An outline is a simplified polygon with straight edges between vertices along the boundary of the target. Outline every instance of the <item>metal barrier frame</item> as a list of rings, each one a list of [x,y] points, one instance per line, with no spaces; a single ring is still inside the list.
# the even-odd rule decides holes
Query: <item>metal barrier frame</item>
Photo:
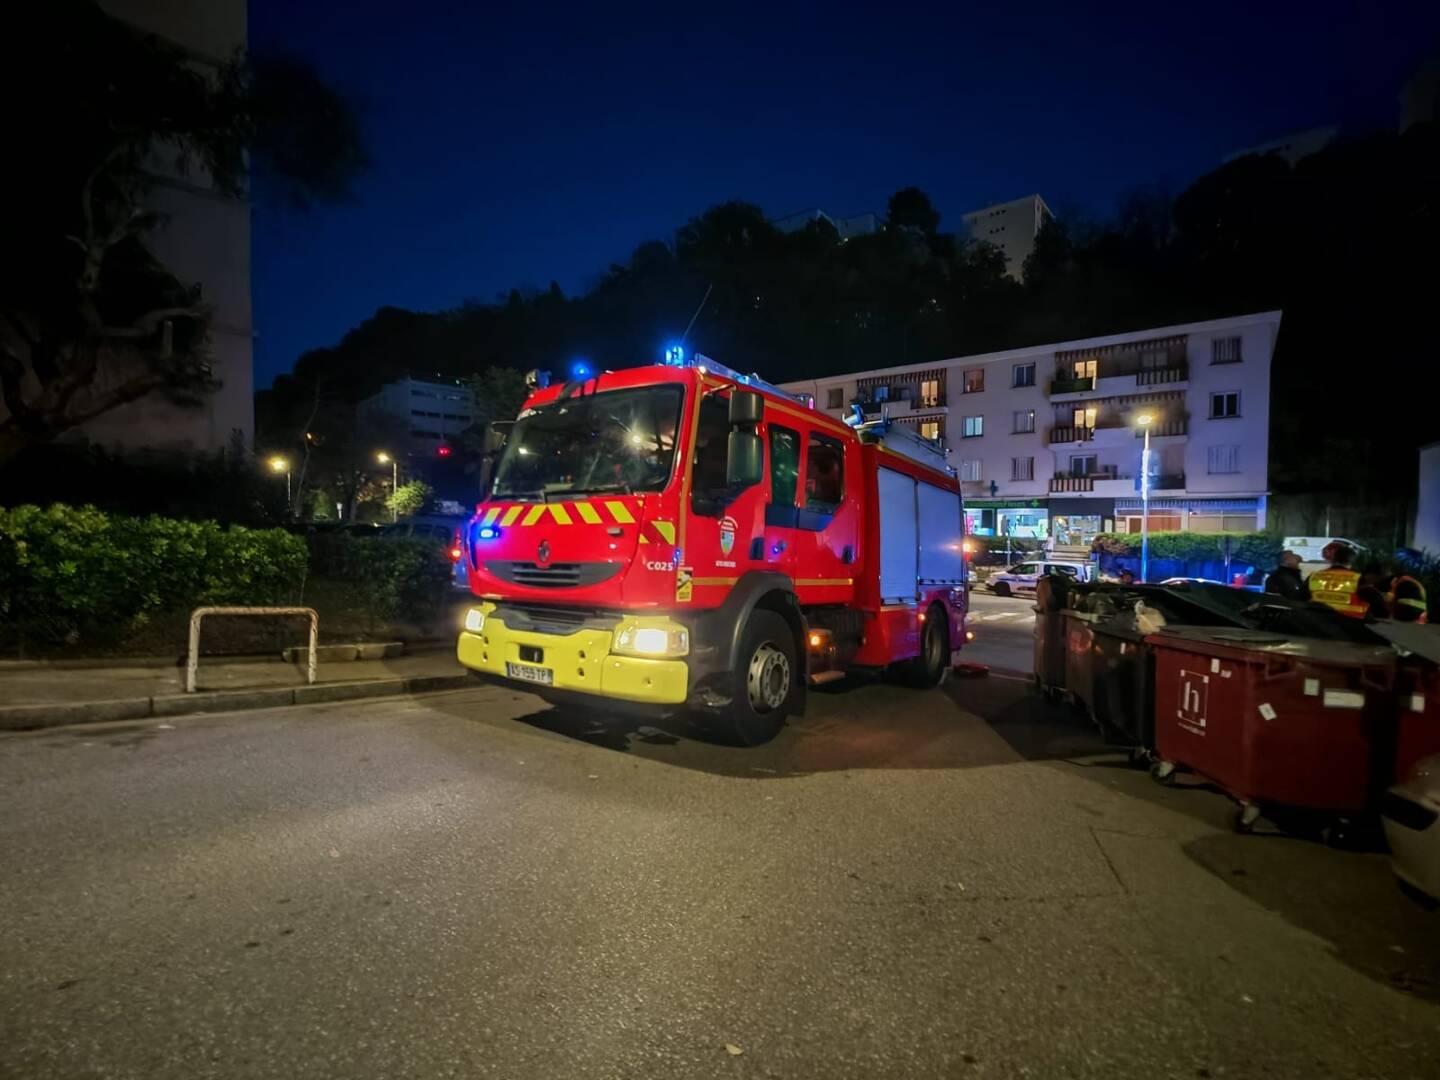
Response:
[[[315,609],[303,607],[202,607],[194,610],[190,617],[185,690],[186,694],[196,692],[201,624],[204,617],[212,615],[231,616],[305,616],[308,620],[308,645],[307,684],[312,684],[316,681],[317,661],[318,615]]]

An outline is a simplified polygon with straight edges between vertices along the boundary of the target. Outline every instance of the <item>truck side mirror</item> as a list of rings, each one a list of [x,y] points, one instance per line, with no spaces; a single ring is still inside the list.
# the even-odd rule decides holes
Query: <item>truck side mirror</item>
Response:
[[[762,422],[764,411],[764,399],[758,392],[737,390],[731,394],[729,401],[728,421],[731,426],[747,426],[752,427]]]
[[[753,432],[731,431],[727,441],[726,482],[730,490],[738,490],[760,482],[763,470],[763,446],[760,437]],[[732,415],[734,410],[732,397]]]

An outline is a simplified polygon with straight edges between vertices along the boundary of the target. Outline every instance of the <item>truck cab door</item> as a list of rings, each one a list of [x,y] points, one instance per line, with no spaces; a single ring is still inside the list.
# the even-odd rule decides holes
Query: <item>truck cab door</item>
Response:
[[[768,497],[765,509],[764,536],[761,557],[765,569],[784,573],[794,579],[798,553],[796,539],[799,505],[802,436],[798,428],[769,420],[766,425],[766,454],[768,470]]]
[[[859,555],[860,510],[858,497],[847,495],[847,481],[859,476],[859,446],[853,442],[814,428],[807,430],[795,536],[797,585],[803,603],[848,603],[853,599],[855,565]]]

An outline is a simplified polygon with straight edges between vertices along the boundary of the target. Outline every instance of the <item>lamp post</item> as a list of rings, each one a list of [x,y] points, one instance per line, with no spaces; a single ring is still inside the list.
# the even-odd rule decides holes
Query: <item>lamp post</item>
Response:
[[[1150,458],[1150,430],[1154,417],[1149,413],[1142,413],[1135,419],[1143,432],[1143,444],[1141,468],[1142,524],[1142,542],[1140,579],[1142,584],[1148,582],[1148,513]]]
[[[281,456],[272,456],[268,461],[268,465],[272,472],[277,474],[284,472],[286,480],[286,517],[291,516],[291,479],[290,466],[288,460]]]
[[[376,460],[382,465],[388,463],[392,464],[392,522],[398,520],[398,513],[394,504],[394,498],[398,485],[398,461],[386,452],[381,451],[376,454]]]

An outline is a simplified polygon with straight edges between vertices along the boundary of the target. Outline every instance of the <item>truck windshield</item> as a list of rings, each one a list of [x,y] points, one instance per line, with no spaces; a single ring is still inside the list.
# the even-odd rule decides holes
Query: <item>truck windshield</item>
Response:
[[[608,391],[568,398],[524,411],[514,425],[497,468],[493,497],[534,498],[602,491],[634,492],[663,490],[671,474],[684,389],[677,384]]]

